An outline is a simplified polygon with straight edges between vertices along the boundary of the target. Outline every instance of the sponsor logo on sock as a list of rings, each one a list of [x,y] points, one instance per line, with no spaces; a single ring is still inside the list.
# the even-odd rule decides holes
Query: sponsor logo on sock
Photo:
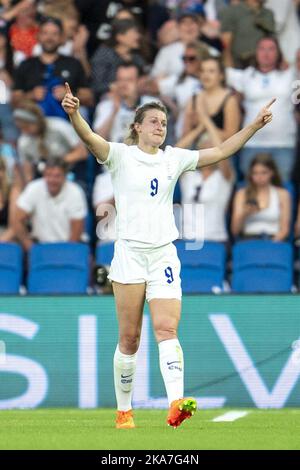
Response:
[[[175,370],[175,369],[180,371],[181,372],[182,372],[182,368],[180,366],[174,365],[172,364],[180,364],[180,361],[173,361],[171,362],[167,362],[168,369],[171,370]]]
[[[132,374],[125,376],[122,374],[121,375],[121,383],[124,384],[131,384],[133,380],[132,378],[130,380],[129,377],[132,377],[133,374],[132,372]]]

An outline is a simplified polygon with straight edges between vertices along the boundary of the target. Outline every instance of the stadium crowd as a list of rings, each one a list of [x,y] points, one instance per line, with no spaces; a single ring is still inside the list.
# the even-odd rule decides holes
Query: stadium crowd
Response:
[[[189,206],[180,235],[185,239],[203,239],[225,244],[227,251],[238,240],[260,239],[295,244],[300,238],[300,0],[100,0],[1,0],[0,8],[0,242],[18,242],[27,253],[34,243],[74,241],[88,243],[94,249],[100,238],[114,240],[113,230],[96,230],[97,222],[103,221],[114,201],[110,176],[103,165],[99,165],[80,141],[61,106],[66,80],[80,101],[82,113],[95,131],[109,141],[124,142],[136,108],[149,101],[161,100],[169,111],[168,137],[165,144],[192,149],[204,149],[219,144],[249,123],[266,103],[276,96],[272,123],[255,135],[236,156],[219,164],[183,174],[176,188],[174,199],[176,206]],[[201,222],[195,220],[199,203],[204,207]]]

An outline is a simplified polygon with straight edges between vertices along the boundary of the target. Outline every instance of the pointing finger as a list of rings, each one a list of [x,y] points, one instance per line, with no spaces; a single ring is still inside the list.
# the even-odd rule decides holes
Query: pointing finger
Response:
[[[66,93],[68,93],[72,95],[72,91],[71,90],[68,82],[65,82],[65,85]]]
[[[271,107],[272,105],[276,100],[276,98],[273,98],[266,106],[267,109]]]

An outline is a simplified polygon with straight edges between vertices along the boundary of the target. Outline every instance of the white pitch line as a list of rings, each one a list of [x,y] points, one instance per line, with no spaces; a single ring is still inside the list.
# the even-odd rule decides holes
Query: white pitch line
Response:
[[[214,422],[232,422],[236,420],[244,417],[249,414],[249,411],[230,411],[217,417],[212,420]]]

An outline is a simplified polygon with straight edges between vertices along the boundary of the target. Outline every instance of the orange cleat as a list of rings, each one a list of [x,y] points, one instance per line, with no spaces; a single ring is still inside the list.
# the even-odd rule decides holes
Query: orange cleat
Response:
[[[176,400],[171,403],[168,415],[167,421],[168,425],[174,427],[172,428],[177,428],[184,420],[192,417],[197,409],[197,403],[195,399],[191,397],[187,398],[183,398]]]
[[[135,428],[135,425],[133,419],[133,412],[134,411],[130,410],[125,412],[123,411],[117,411],[116,424],[116,428],[119,429],[131,429]]]

